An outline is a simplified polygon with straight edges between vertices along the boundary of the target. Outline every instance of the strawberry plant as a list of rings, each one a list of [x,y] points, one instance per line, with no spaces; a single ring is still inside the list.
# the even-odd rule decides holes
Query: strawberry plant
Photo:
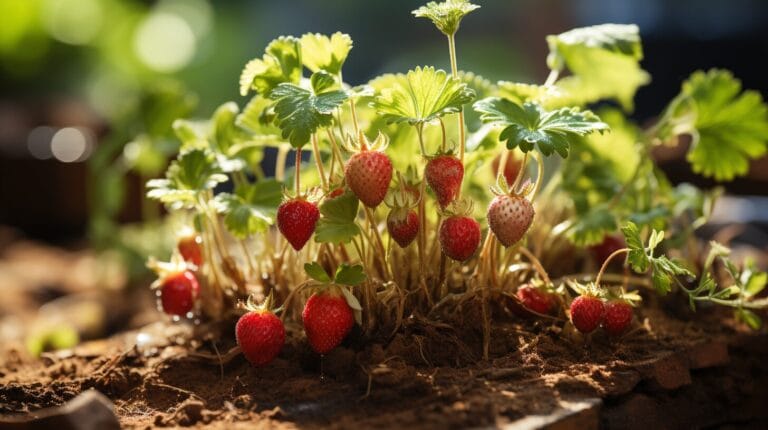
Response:
[[[428,19],[448,40],[450,71],[420,64],[403,73],[387,73],[362,84],[345,82],[342,70],[354,46],[349,34],[282,36],[269,43],[262,56],[247,62],[239,79],[241,95],[250,97],[241,109],[235,102],[225,103],[205,121],[177,120],[173,126],[182,148],[162,179],[150,180],[148,195],[183,215],[195,235],[179,237],[179,253],[194,266],[199,285],[198,305],[163,306],[170,315],[192,314],[204,321],[219,321],[240,313],[236,303],[250,299],[249,311],[237,325],[237,339],[250,362],[264,366],[278,353],[285,334],[268,307],[258,309],[252,297],[271,297],[282,306],[282,320],[303,323],[310,346],[322,355],[339,345],[357,322],[365,340],[398,331],[406,318],[417,315],[451,324],[467,302],[480,307],[484,357],[488,357],[494,309],[510,300],[535,319],[592,333],[601,327],[614,338],[630,329],[634,306],[641,306],[638,290],[648,287],[662,296],[676,290],[687,296],[691,307],[707,302],[735,308],[736,318],[755,328],[768,301],[760,295],[767,277],[755,267],[730,261],[727,249],[717,244],[704,256],[694,232],[705,223],[720,189],[702,190],[687,184],[673,186],[654,162],[652,150],[659,145],[681,145],[683,135],[692,138],[686,154],[694,172],[724,182],[747,173],[749,162],[768,151],[768,110],[759,93],[745,89],[727,70],[695,71],[651,127],[643,129],[629,119],[636,90],[651,80],[640,64],[643,54],[638,26],[609,24],[586,27],[547,37],[549,75],[544,83],[492,82],[460,67],[455,42],[461,21],[480,7],[465,0],[446,0],[413,10],[414,17]],[[273,169],[265,169],[261,161],[268,147],[278,152]],[[610,273],[618,256],[635,274]],[[715,270],[715,261],[723,262],[727,275]]]

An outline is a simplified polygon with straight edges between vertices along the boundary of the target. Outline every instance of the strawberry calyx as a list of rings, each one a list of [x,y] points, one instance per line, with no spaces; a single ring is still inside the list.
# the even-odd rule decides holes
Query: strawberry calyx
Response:
[[[603,300],[608,296],[608,291],[592,282],[587,284],[583,284],[573,281],[569,280],[566,284],[580,296],[583,296],[597,298]]]
[[[627,304],[633,307],[637,307],[642,300],[642,298],[636,291],[628,292],[622,287],[616,289],[608,289],[605,297],[607,301],[616,302],[622,302]]]
[[[323,294],[327,294],[335,297],[339,296],[343,296],[348,305],[352,309],[355,320],[360,325],[362,321],[362,306],[352,292],[352,288],[358,285],[364,281],[365,277],[363,273],[362,266],[358,265],[350,266],[346,264],[340,265],[333,276],[329,275],[327,271],[317,262],[305,264],[304,268],[307,275],[311,278],[305,287],[314,293]]]
[[[257,303],[254,295],[252,294],[248,296],[246,303],[240,303],[239,306],[249,312],[264,313],[271,313],[276,314],[282,312],[282,306],[277,308],[274,307],[274,298],[273,291],[269,291],[271,292],[265,297],[264,301],[260,304]]]
[[[323,192],[321,188],[317,187],[312,187],[303,192],[296,193],[296,192],[287,188],[284,188],[283,193],[283,202],[294,200],[305,201],[311,203],[316,204],[324,197]]]
[[[527,198],[535,188],[535,184],[528,178],[516,187],[513,187],[512,184],[508,184],[506,179],[504,177],[503,172],[497,176],[496,184],[495,184],[490,187],[490,191],[496,196],[501,196],[506,195],[516,197]]]
[[[150,286],[151,289],[156,289],[161,288],[165,280],[196,268],[193,264],[187,263],[176,249],[171,256],[171,260],[167,262],[159,261],[154,257],[150,257],[145,265],[157,275],[157,279]]]
[[[452,202],[444,208],[439,210],[440,215],[445,218],[453,216],[466,217],[471,217],[473,210],[474,203],[470,200],[463,198],[452,201]]]
[[[371,142],[361,130],[358,134],[357,139],[350,134],[347,134],[346,139],[343,145],[345,150],[351,153],[357,153],[369,151],[375,151],[382,152],[389,146],[389,137],[380,131],[378,133],[376,137]]]
[[[407,216],[410,210],[419,204],[421,197],[416,187],[407,183],[400,172],[397,173],[398,182],[396,187],[390,189],[384,200],[385,205],[392,209],[393,216],[398,220],[404,220]]]

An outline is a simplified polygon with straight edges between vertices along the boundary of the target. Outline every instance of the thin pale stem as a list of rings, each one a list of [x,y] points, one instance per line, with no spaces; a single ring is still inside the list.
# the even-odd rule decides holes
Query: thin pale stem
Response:
[[[278,153],[276,158],[275,167],[275,178],[282,183],[285,179],[285,168],[288,154],[290,150],[290,145],[280,145],[278,149]]]
[[[465,120],[463,110],[460,110],[457,118],[459,133],[459,159],[463,166],[465,150],[465,128],[464,124]],[[448,35],[449,52],[452,76],[458,79],[458,72],[456,51],[455,42],[455,34]],[[457,200],[460,196],[461,188],[457,194]]]
[[[250,271],[250,278],[256,277],[261,281],[261,273],[256,268],[253,262],[252,258],[245,240],[241,239],[239,242],[243,255],[244,259],[245,259]]]
[[[595,285],[599,287],[601,283],[602,278],[609,264],[616,256],[624,254],[629,253],[630,249],[628,248],[623,248],[613,252],[603,263],[595,279]]]
[[[537,176],[533,191],[530,196],[530,199],[532,202],[537,195],[540,189],[543,178],[544,166],[542,157],[538,152],[533,154],[537,162]]]
[[[547,285],[551,284],[550,278],[548,274],[539,260],[527,249],[521,246],[518,250],[521,254],[525,255],[528,260],[530,261],[537,272],[542,278]]]
[[[416,127],[419,143],[422,156],[426,157],[427,153],[426,152],[425,145],[423,139],[423,126],[424,126],[421,122],[420,124],[416,125]]]
[[[380,259],[382,263],[384,272],[388,275],[388,265],[386,261],[386,250],[383,243],[381,236],[376,224],[374,213],[372,209],[366,206],[365,211],[370,229],[372,230],[376,245],[379,249],[380,253]]]
[[[302,160],[301,153],[302,152],[301,148],[296,148],[295,167],[294,173],[295,185],[295,191],[297,197],[300,193],[300,169]]]
[[[350,109],[351,115],[353,122],[354,127],[356,136],[359,140],[361,137],[361,133],[358,122],[357,118],[355,105],[353,100],[349,98]],[[362,145],[365,143],[361,140],[360,143]]]
[[[323,190],[328,191],[328,181],[326,178],[319,149],[317,136],[314,132],[311,136],[312,147],[313,151],[313,156],[320,177],[321,183]]]
[[[544,86],[549,86],[554,85],[554,84],[557,80],[559,77],[559,70],[551,70],[544,84]]]
[[[513,184],[511,184],[510,189],[513,190],[522,182],[522,179],[525,173],[525,170],[527,165],[528,157],[528,153],[526,152],[523,157],[520,168]]]
[[[446,149],[447,144],[446,142],[447,138],[446,135],[446,131],[444,122],[441,117],[440,119],[439,117],[439,121],[441,128],[442,135],[441,150],[443,153],[446,152],[447,147]]]

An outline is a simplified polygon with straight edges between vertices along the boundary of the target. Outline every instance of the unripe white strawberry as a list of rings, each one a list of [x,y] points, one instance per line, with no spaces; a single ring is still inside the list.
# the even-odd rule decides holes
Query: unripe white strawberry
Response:
[[[496,196],[489,206],[487,213],[487,217],[490,229],[502,245],[506,247],[510,246],[518,242],[525,234],[532,224],[535,212],[531,202],[522,196],[505,194]]]

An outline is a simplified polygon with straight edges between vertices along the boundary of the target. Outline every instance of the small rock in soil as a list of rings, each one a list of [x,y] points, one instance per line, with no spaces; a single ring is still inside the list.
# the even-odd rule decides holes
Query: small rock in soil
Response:
[[[94,390],[88,390],[62,406],[45,409],[36,412],[22,418],[0,418],[0,428],[11,430],[31,429],[80,430],[120,430],[120,424],[114,412],[113,404],[105,396]]]

